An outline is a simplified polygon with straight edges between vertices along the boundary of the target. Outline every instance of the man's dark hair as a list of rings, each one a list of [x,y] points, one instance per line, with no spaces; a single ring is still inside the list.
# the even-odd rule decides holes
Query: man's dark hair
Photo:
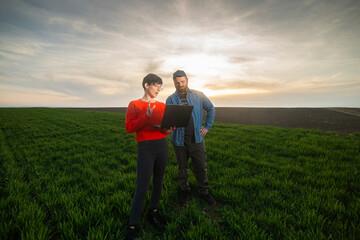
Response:
[[[178,77],[186,77],[187,79],[187,77],[186,73],[182,70],[177,70],[177,71],[173,73],[173,80],[177,79],[175,78]]]
[[[155,84],[155,83],[159,84],[163,84],[163,83],[162,79],[158,76],[154,74],[150,73],[151,74],[146,75],[143,80],[142,85],[145,90],[145,83],[148,83],[148,85]]]

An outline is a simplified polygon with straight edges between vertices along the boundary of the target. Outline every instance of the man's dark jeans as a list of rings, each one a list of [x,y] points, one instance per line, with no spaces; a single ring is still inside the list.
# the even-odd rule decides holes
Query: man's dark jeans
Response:
[[[207,161],[204,140],[200,143],[193,143],[190,138],[185,137],[184,146],[177,146],[173,145],[177,160],[178,168],[178,181],[179,187],[181,191],[185,191],[190,190],[188,179],[189,175],[188,170],[188,159],[191,157],[192,164],[194,168],[194,174],[196,178],[198,185],[198,190],[200,194],[208,194],[208,190],[209,186],[207,172]]]

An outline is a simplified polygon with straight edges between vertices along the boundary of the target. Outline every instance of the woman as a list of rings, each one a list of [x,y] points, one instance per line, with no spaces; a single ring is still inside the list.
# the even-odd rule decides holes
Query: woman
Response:
[[[154,74],[148,74],[143,80],[144,96],[140,99],[131,101],[127,109],[125,127],[128,133],[135,133],[138,144],[137,171],[137,177],[136,190],[132,202],[130,216],[129,235],[128,239],[135,239],[139,230],[138,226],[143,205],[150,182],[151,177],[153,174],[153,185],[150,204],[150,208],[148,214],[148,219],[158,231],[165,232],[165,227],[159,216],[158,208],[160,199],[163,179],[168,158],[168,146],[166,137],[171,131],[154,126],[160,124],[165,110],[165,104],[156,100],[156,98],[162,89],[162,79]]]

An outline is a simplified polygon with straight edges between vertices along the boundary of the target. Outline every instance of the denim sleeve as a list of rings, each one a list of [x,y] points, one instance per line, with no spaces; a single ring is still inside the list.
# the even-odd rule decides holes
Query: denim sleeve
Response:
[[[164,103],[169,104],[173,104],[173,102],[171,96],[169,96],[166,100],[166,102]]]
[[[203,94],[202,93],[203,108],[207,113],[206,120],[204,126],[207,130],[210,130],[211,126],[212,127],[215,117],[215,108],[209,98]]]

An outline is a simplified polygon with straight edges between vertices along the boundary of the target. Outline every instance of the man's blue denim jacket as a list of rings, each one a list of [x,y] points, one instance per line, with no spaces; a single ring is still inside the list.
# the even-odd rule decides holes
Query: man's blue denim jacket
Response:
[[[215,117],[215,109],[212,103],[202,92],[194,90],[189,89],[187,93],[187,98],[188,104],[194,106],[192,114],[194,124],[195,140],[196,144],[202,142],[203,138],[200,134],[200,129],[202,128],[203,114],[203,110],[207,111],[206,119],[204,127],[209,131],[213,124]],[[184,140],[185,128],[178,128],[173,130],[171,134],[171,139],[172,143],[176,146],[184,146]],[[177,91],[175,93],[169,96],[166,100],[166,104],[175,104],[182,105],[179,94]]]

